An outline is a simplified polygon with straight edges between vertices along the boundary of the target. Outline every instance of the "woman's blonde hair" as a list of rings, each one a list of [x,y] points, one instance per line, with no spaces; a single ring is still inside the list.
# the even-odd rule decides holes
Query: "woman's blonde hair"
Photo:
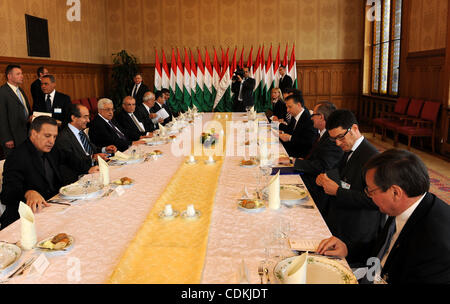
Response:
[[[279,100],[284,101],[283,95],[281,89],[279,88],[272,88],[271,93],[274,91],[278,91],[279,96]]]

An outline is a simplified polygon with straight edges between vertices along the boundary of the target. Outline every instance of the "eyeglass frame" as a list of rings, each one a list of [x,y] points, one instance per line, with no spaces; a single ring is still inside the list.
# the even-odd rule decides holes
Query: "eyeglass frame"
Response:
[[[369,190],[367,185],[364,189],[365,194],[369,197],[371,197],[375,191],[381,189],[381,187],[376,187],[375,189]]]
[[[337,142],[335,141],[339,140],[341,141],[348,133],[351,129],[351,127],[347,129],[345,133],[334,138],[335,137],[329,137],[329,141],[330,140],[333,142]]]

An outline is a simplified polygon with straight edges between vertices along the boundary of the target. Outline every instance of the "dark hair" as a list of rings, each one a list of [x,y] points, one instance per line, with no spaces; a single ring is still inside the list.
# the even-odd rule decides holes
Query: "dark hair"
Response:
[[[281,67],[281,68],[285,69],[287,67],[284,65],[280,65],[279,68]]]
[[[335,111],[336,111],[336,106],[332,103],[328,101],[324,101],[319,103],[318,104],[317,112],[323,115],[326,122],[328,120],[331,114]]]
[[[374,177],[375,184],[384,192],[388,190],[392,185],[396,185],[404,190],[408,197],[416,197],[429,191],[430,183],[428,172],[426,167],[419,157],[413,153],[408,151],[396,149],[390,149],[374,157],[367,162],[364,168],[364,174],[366,174],[369,169],[376,169]]]
[[[343,110],[337,110],[332,113],[327,120],[326,128],[327,130],[331,130],[340,127],[342,127],[342,129],[347,129],[351,128],[354,124],[359,125],[355,116],[351,111],[342,109]]]
[[[71,104],[69,108],[68,117],[73,121],[71,117],[72,117],[72,115],[78,118],[82,117],[81,116],[81,110],[80,112],[81,107],[83,107],[88,108],[83,105],[79,104]]]
[[[168,93],[170,94],[170,90],[166,88],[163,88],[159,91],[163,94]]]
[[[30,130],[35,130],[36,132],[40,132],[42,127],[42,125],[47,124],[58,126],[57,122],[54,118],[47,116],[39,116],[32,121],[30,128]]]
[[[155,100],[156,100],[161,97],[162,97],[163,90],[162,92],[162,90],[160,91],[156,91],[155,96]]]
[[[137,77],[138,76],[144,77],[142,75],[142,73],[138,72],[137,74],[136,72],[133,78]]]
[[[9,65],[6,67],[5,74],[6,79],[8,79],[8,75],[14,68],[18,68],[21,69],[21,66],[20,65],[16,65],[12,64],[10,65]]]
[[[297,104],[300,103],[304,108],[304,101],[303,96],[301,91],[294,89],[293,94],[286,97],[285,101],[287,104],[287,101],[292,100],[293,100],[293,102]]]
[[[55,77],[52,75],[46,75],[41,78],[46,78],[50,79],[51,83],[55,83],[56,81]]]
[[[40,77],[40,74],[43,73],[44,73],[44,71],[45,67],[43,66],[42,66],[38,68],[37,71],[37,76]]]

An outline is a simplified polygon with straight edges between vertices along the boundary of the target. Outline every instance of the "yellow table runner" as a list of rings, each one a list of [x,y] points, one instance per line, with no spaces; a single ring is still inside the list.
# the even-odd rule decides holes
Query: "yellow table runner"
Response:
[[[183,163],[167,187],[150,212],[137,234],[129,245],[116,268],[107,283],[124,283],[145,284],[149,283],[188,284],[196,284],[200,283],[206,252],[211,215],[218,182],[224,158],[215,156],[216,164],[208,165],[204,163],[208,156],[196,157],[198,163],[193,165]],[[170,221],[159,218],[159,213],[163,210],[165,205],[171,203],[173,209],[183,213],[189,204],[194,204],[195,208],[201,212],[201,218],[194,220],[186,220],[180,216]],[[224,131],[226,130],[226,120],[231,120],[231,112],[226,119],[224,113],[217,113],[214,118],[222,124]]]

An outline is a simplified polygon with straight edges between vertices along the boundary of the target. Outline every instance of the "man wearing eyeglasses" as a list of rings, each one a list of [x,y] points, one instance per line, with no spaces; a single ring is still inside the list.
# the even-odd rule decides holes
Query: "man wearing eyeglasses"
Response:
[[[345,152],[337,168],[319,175],[316,180],[316,184],[324,189],[319,199],[322,205],[328,205],[328,210],[325,219],[329,228],[334,235],[341,239],[348,245],[350,254],[347,259],[349,263],[362,262],[359,258],[367,256],[368,244],[371,244],[376,237],[385,218],[374,203],[364,192],[366,185],[363,174],[363,168],[370,158],[378,153],[377,149],[365,139],[360,132],[356,118],[350,110],[337,110],[331,114],[327,122],[327,129],[331,140]]]
[[[366,258],[375,257],[379,260],[381,268],[381,276],[388,284],[450,284],[450,206],[434,195],[429,193],[430,181],[427,168],[418,156],[408,151],[403,150],[391,149],[371,159],[365,166],[366,193],[370,196],[383,213],[389,216],[384,228],[379,237],[372,247],[373,251]],[[349,250],[344,242],[334,236],[322,241],[318,248],[319,253],[327,255],[336,255],[345,257]],[[371,278],[367,276],[369,283]]]

